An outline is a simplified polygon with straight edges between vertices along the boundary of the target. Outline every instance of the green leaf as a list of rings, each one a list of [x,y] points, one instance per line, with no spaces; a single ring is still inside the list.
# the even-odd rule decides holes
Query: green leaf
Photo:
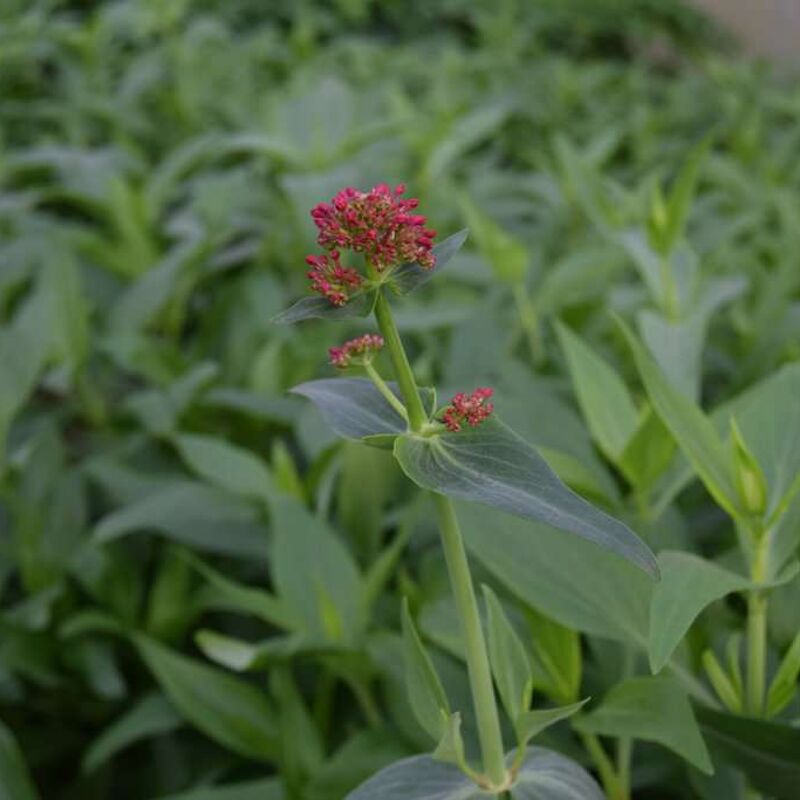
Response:
[[[613,369],[606,364],[581,338],[564,325],[557,323],[557,330],[562,348],[565,352],[577,399],[594,438],[601,449],[612,462],[617,463],[637,428],[638,420],[637,412],[626,386]]]
[[[752,584],[749,580],[690,553],[665,551],[658,556],[662,578],[654,588],[650,612],[650,628],[648,646],[651,670],[655,673],[662,669],[700,612],[711,603],[731,593],[747,589]]]
[[[692,150],[678,174],[671,188],[666,205],[667,218],[662,243],[665,252],[669,252],[674,246],[677,241],[683,237],[691,205],[695,195],[698,174],[710,148],[711,138],[707,137]]]
[[[375,292],[360,292],[353,295],[349,301],[343,306],[332,305],[326,298],[318,295],[303,297],[288,308],[274,316],[271,321],[275,324],[280,325],[292,324],[309,319],[346,320],[367,317],[372,313],[376,297]]]
[[[579,633],[538,612],[530,606],[526,611],[532,635],[533,649],[534,689],[540,691],[553,701],[562,705],[568,705],[574,702],[579,694],[581,683],[583,665],[582,660],[581,639]]]
[[[137,635],[134,642],[141,656],[177,710],[197,728],[223,746],[245,757],[261,761],[271,761],[276,757],[279,734],[274,711],[263,693],[250,684],[221,671],[177,653],[149,638]]]
[[[408,607],[408,602],[404,599],[402,615],[404,665],[406,685],[410,704],[420,725],[434,740],[439,741],[446,734],[448,717],[452,714],[447,696],[430,658],[425,649],[413,623]]]
[[[653,360],[647,353],[625,323],[617,319],[618,324],[625,336],[632,351],[639,371],[653,406],[693,465],[709,491],[720,506],[733,516],[740,514],[736,491],[733,483],[726,450],[712,422],[695,403],[672,387]]]
[[[416,756],[396,762],[380,772],[347,796],[346,800],[485,800],[487,793],[474,784],[469,777],[454,766],[436,761],[428,756]],[[520,767],[515,784],[511,791],[512,800],[603,800],[604,796],[591,776],[575,762],[556,752],[539,748],[529,748]]]
[[[527,247],[518,239],[498,224],[488,215],[464,197],[461,203],[461,207],[482,256],[494,273],[497,279],[507,284],[514,285],[524,282],[530,257]]]
[[[406,431],[407,423],[381,394],[370,380],[355,378],[335,378],[312,381],[295,386],[291,391],[310,399],[321,413],[325,421],[339,436],[352,439],[361,439],[365,437],[386,434],[397,435]],[[422,389],[423,402],[428,408],[434,400],[432,390]],[[390,383],[390,388],[397,397],[402,400],[400,391],[396,384]]]
[[[767,698],[767,716],[773,716],[779,713],[790,703],[797,693],[798,683],[798,677],[800,673],[800,633],[798,633],[786,653],[770,685]]]
[[[431,436],[404,435],[397,438],[394,453],[405,473],[422,488],[461,499],[477,501],[517,515],[541,521],[584,538],[627,559],[652,575],[657,575],[658,569],[655,557],[648,548],[627,526],[593,506],[566,487],[534,449],[496,418],[490,418],[474,428]]]
[[[635,677],[618,684],[605,695],[599,707],[578,719],[574,724],[580,731],[607,736],[631,738],[655,742],[672,750],[702,771],[708,774],[713,773],[713,767],[690,704],[682,688],[671,678]]]
[[[423,285],[440,272],[462,247],[468,236],[468,229],[462,229],[431,248],[436,261],[432,269],[426,269],[415,263],[405,263],[398,267],[391,275],[390,284],[394,291],[402,295],[408,294]]]
[[[277,501],[272,509],[273,529],[272,563],[273,579],[281,602],[300,623],[300,631],[320,640],[342,644],[355,642],[360,636],[365,622],[362,578],[350,553],[334,531],[320,518],[312,515],[300,504],[288,498]]]
[[[477,505],[457,504],[457,513],[468,548],[501,584],[505,586],[524,602],[568,627],[605,638],[646,646],[652,582],[642,571],[607,551],[600,550],[586,540],[566,537],[552,527],[511,516]]]
[[[22,753],[11,731],[0,720],[0,800],[39,800],[39,795],[33,783]]]
[[[489,656],[493,675],[502,701],[507,713],[513,721],[521,714],[530,708],[532,689],[532,678],[530,661],[523,645],[496,596],[488,586],[484,585],[483,589],[487,611]]]
[[[96,542],[109,542],[134,533],[156,531],[175,541],[208,551],[264,560],[266,551],[266,531],[258,524],[256,511],[245,501],[219,489],[191,481],[169,481],[162,488],[103,517],[93,531]]]
[[[526,746],[531,739],[554,724],[575,714],[591,699],[587,698],[579,702],[568,705],[553,708],[529,710],[519,715],[515,721],[515,729],[521,746]]]
[[[754,788],[777,800],[797,800],[797,788],[800,784],[800,729],[789,725],[726,714],[698,705],[695,712],[709,746],[716,757],[743,771]]]
[[[649,490],[670,465],[675,451],[675,441],[661,419],[648,404],[639,422],[635,432],[628,442],[619,459],[619,466],[630,483],[641,491]]]
[[[740,682],[727,673],[711,649],[706,649],[702,655],[702,663],[708,679],[717,695],[725,707],[737,714],[743,711],[743,694]]]
[[[465,750],[461,730],[461,716],[458,711],[449,715],[444,724],[444,732],[432,755],[435,760],[455,765],[465,772],[469,769],[466,761]]]
[[[213,484],[232,493],[269,504],[276,493],[271,473],[265,462],[250,451],[236,446],[216,437],[196,434],[177,434],[174,438],[175,444],[186,465],[201,477]]]
[[[319,640],[314,640],[302,634],[296,634],[272,636],[261,642],[253,643],[219,633],[215,631],[203,629],[195,633],[195,642],[200,651],[209,659],[235,672],[256,671],[264,670],[276,663],[284,662],[305,651],[324,652],[331,649],[330,645]]]
[[[183,724],[182,719],[162,694],[153,693],[145,696],[104,730],[93,742],[84,755],[81,766],[82,771],[86,773],[94,771],[112,758],[118,753],[135,743],[175,730]]]

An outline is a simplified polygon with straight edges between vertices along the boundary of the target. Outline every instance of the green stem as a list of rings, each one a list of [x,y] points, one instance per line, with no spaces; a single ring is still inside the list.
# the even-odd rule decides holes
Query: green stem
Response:
[[[746,705],[749,713],[755,716],[763,716],[766,675],[767,621],[767,596],[761,588],[750,591],[748,598],[747,639],[747,650],[748,654],[747,671]],[[769,537],[765,532],[761,532],[756,548],[751,574],[752,580],[756,583],[763,583],[766,579],[769,548]]]
[[[488,656],[467,559],[457,518],[451,501],[443,495],[434,494],[440,533],[466,651],[466,657],[483,759],[483,766],[491,785],[498,787],[505,784],[507,776],[499,718]]]
[[[370,363],[365,363],[364,368],[368,376],[372,381],[378,390],[392,407],[403,419],[407,421],[408,417],[405,406],[400,401]]]
[[[401,390],[407,411],[409,423],[412,431],[420,432],[427,421],[427,416],[425,412],[407,356],[398,332],[387,300],[382,289],[379,289],[375,306],[375,315],[382,335],[388,348],[393,364],[396,378]]]
[[[602,745],[598,736],[591,733],[580,732],[580,738],[595,767],[600,778],[605,793],[609,800],[628,800],[628,795],[617,774],[613,764]]]

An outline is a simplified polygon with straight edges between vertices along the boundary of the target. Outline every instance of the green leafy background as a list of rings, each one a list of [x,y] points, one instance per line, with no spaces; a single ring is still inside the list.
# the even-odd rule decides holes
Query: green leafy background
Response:
[[[451,707],[459,711],[469,758],[476,750],[462,648],[430,508],[385,449],[337,439],[309,402],[287,390],[315,378],[332,378],[325,349],[372,324],[356,318],[276,326],[271,320],[306,292],[304,256],[315,247],[308,210],[343,186],[405,181],[443,238],[469,226],[470,240],[440,275],[393,305],[419,379],[445,399],[454,391],[494,385],[498,412],[572,489],[631,527],[658,555],[661,583],[594,543],[480,506],[458,507],[477,578],[488,586],[495,650],[513,654],[518,670],[498,683],[505,703],[518,697],[526,660],[533,670],[533,709],[507,724],[538,732],[535,741],[593,768],[583,744],[593,734],[610,747],[633,740],[633,797],[742,800],[746,790],[790,800],[800,784],[800,579],[795,568],[800,530],[800,425],[800,95],[790,75],[736,59],[714,26],[681,4],[651,0],[415,0],[92,2],[5,0],[0,13],[0,798],[11,800],[340,800],[385,765],[432,749],[435,743],[414,717],[404,682],[401,598]],[[736,706],[746,592],[753,589],[742,544],[747,516],[732,467],[731,416],[766,487],[765,512],[774,516],[768,562],[768,719],[751,720]]]

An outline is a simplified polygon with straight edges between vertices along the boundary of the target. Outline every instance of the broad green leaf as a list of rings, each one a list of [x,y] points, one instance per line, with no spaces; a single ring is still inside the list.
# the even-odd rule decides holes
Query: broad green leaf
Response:
[[[800,783],[800,729],[789,725],[726,714],[698,705],[695,711],[704,735],[715,757],[743,771],[754,788],[777,800],[797,800],[797,788]]]
[[[602,359],[577,335],[559,322],[557,329],[562,348],[565,353],[576,394],[581,410],[598,445],[612,462],[617,463],[637,428],[638,420],[637,412],[626,386],[613,369]]]
[[[0,800],[39,800],[40,796],[33,783],[21,750],[12,733],[1,720],[0,722]]]
[[[181,793],[158,798],[158,800],[287,800],[282,781],[278,778],[269,778],[259,780],[243,782],[221,786],[192,789]]]
[[[581,731],[607,736],[623,737],[655,742],[672,750],[705,773],[713,772],[711,761],[688,699],[679,684],[671,678],[635,677],[617,684],[606,694],[598,707],[575,721],[574,725]]]
[[[375,292],[360,292],[353,295],[345,305],[339,306],[332,305],[326,298],[318,295],[303,297],[288,308],[274,316],[271,321],[275,324],[280,325],[292,324],[309,319],[349,320],[350,319],[367,317],[371,314],[375,301]]]
[[[584,538],[627,559],[652,575],[657,575],[657,562],[650,550],[627,526],[588,503],[565,486],[536,451],[498,419],[490,418],[475,428],[429,436],[404,435],[397,438],[394,453],[405,473],[422,488],[461,499],[481,502],[510,513],[544,522]]]
[[[274,505],[272,511],[273,540],[272,545],[272,569],[275,586],[281,602],[301,624],[301,632],[326,641],[343,644],[354,642],[361,634],[365,621],[362,579],[351,555],[337,534],[321,519],[311,514],[300,504],[289,499],[280,499]]]
[[[137,532],[158,532],[173,540],[202,550],[264,560],[266,553],[266,532],[258,522],[256,510],[241,499],[222,490],[193,481],[168,481],[162,488],[143,498],[112,512],[100,520],[94,531],[94,537],[97,542],[109,542]]]
[[[172,703],[182,716],[211,738],[240,755],[260,761],[272,761],[276,756],[279,737],[276,715],[263,693],[252,685],[227,673],[177,653],[149,638],[136,635],[134,642],[141,656]]]
[[[420,725],[435,741],[439,741],[447,732],[447,721],[452,713],[447,696],[432,662],[417,632],[409,612],[408,603],[404,599],[402,615],[404,665],[406,685],[410,704]]]
[[[526,746],[530,740],[543,731],[558,722],[574,715],[588,702],[589,698],[582,701],[568,705],[551,708],[528,710],[518,716],[514,723],[519,741],[522,746]]]
[[[427,756],[416,756],[397,762],[386,768],[347,796],[346,800],[481,800],[488,795],[455,766],[438,762]],[[604,796],[591,776],[575,762],[558,753],[540,748],[529,748],[520,767],[515,785],[511,790],[512,800],[603,800]]]
[[[390,283],[394,291],[402,295],[408,294],[423,285],[440,272],[462,247],[468,236],[468,229],[462,229],[434,246],[432,251],[436,261],[432,269],[426,269],[415,263],[406,263],[401,265],[392,273]]]
[[[661,581],[654,587],[650,612],[650,628],[648,646],[651,670],[655,673],[662,669],[701,611],[711,603],[731,593],[747,589],[752,584],[749,580],[690,553],[664,550],[658,557],[661,570]]]
[[[91,772],[134,743],[176,730],[184,721],[162,694],[154,693],[145,696],[104,730],[93,742],[84,755],[81,766],[82,771]]]
[[[269,504],[276,492],[269,468],[259,457],[247,450],[236,446],[216,437],[196,434],[177,434],[173,439],[181,456],[188,466],[201,477],[227,491]]]
[[[369,380],[354,378],[336,378],[307,382],[295,387],[290,391],[306,397],[312,401],[330,427],[341,437],[354,439],[386,434],[397,435],[407,430],[406,422],[386,400]],[[423,390],[423,403],[429,408],[434,394],[429,390]],[[388,384],[395,395],[402,400],[398,387],[394,384]]]
[[[652,582],[642,571],[607,551],[600,550],[586,540],[566,537],[552,527],[505,514],[477,505],[457,504],[458,517],[469,549],[498,581],[524,602],[570,628],[614,640],[646,646]]]
[[[784,656],[768,690],[767,703],[767,716],[773,716],[779,713],[788,705],[796,695],[798,690],[798,677],[800,673],[800,633],[798,633]]]
[[[502,701],[507,713],[512,721],[517,719],[519,715],[529,709],[532,691],[532,678],[530,661],[523,645],[496,596],[488,586],[484,585],[483,590],[487,611],[489,656],[493,675]]]
[[[618,319],[618,323],[625,336],[632,351],[640,374],[653,405],[693,465],[709,491],[720,506],[734,516],[739,514],[737,495],[732,480],[727,451],[710,420],[695,403],[671,386],[659,368],[647,353],[624,322]]]

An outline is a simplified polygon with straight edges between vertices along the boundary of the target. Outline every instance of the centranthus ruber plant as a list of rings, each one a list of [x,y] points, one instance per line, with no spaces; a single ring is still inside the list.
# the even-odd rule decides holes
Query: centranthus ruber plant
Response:
[[[435,389],[418,385],[391,311],[390,296],[402,296],[424,284],[449,262],[467,238],[464,230],[434,245],[436,234],[416,211],[418,201],[403,198],[404,188],[381,184],[366,192],[348,187],[312,211],[323,253],[308,257],[310,286],[317,296],[304,298],[279,316],[278,322],[294,322],[309,318],[349,319],[373,315],[380,333],[369,332],[329,349],[330,363],[339,370],[362,370],[366,377],[342,377],[312,381],[293,389],[313,401],[337,435],[392,450],[401,469],[421,490],[431,493],[458,618],[470,685],[481,758],[468,759],[458,710],[452,710],[448,695],[419,636],[407,604],[402,611],[406,678],[410,705],[420,725],[429,733],[435,746],[432,755],[411,757],[387,767],[349,795],[349,800],[468,800],[494,795],[524,800],[590,800],[604,796],[592,777],[578,763],[554,751],[528,745],[546,727],[579,711],[583,703],[531,709],[533,674],[526,652],[500,601],[487,587],[484,592],[486,631],[482,622],[459,522],[463,503],[480,503],[514,515],[531,518],[586,539],[630,561],[654,577],[658,569],[654,555],[632,531],[567,488],[536,451],[502,422],[494,408],[492,387],[466,387],[442,407],[437,406]],[[385,349],[392,362],[394,382],[386,382],[376,367],[376,356]],[[509,752],[503,736],[498,697],[514,735],[514,749]]]

